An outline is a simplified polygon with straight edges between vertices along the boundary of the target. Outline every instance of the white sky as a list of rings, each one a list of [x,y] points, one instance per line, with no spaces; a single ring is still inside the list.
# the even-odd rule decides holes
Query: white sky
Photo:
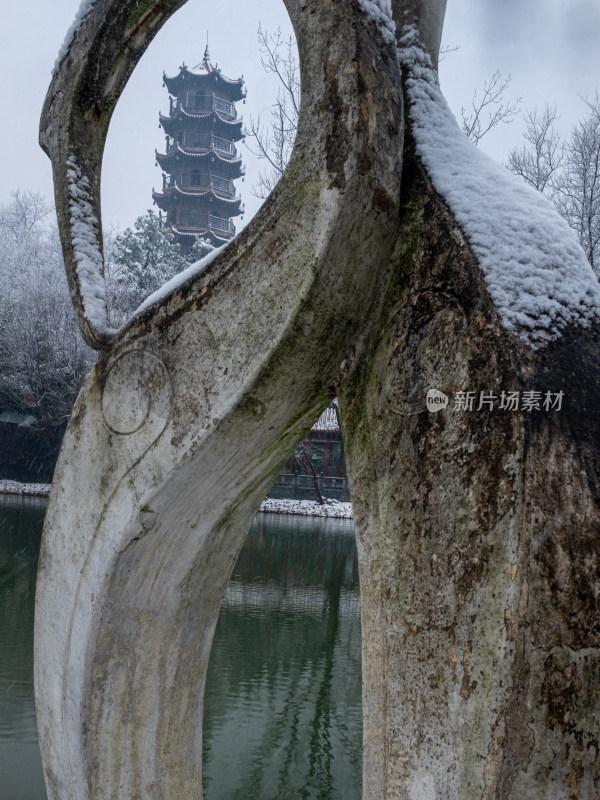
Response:
[[[440,66],[440,83],[454,114],[459,118],[462,105],[469,108],[474,89],[481,89],[484,81],[498,69],[513,80],[507,97],[522,98],[524,108],[542,108],[546,102],[556,106],[564,134],[568,132],[586,110],[582,97],[592,98],[600,87],[600,0],[448,0],[443,40],[447,46],[460,45],[458,52],[448,54]],[[479,146],[499,161],[505,161],[509,150],[522,142],[521,135],[524,126],[521,119],[509,126],[501,126],[490,133]]]
[[[168,112],[168,93],[162,85],[162,73],[175,74],[183,60],[191,68],[202,60],[208,29],[211,57],[229,78],[244,75],[248,91],[247,105],[237,104],[246,119],[272,102],[277,89],[261,69],[256,37],[258,22],[273,30],[279,26],[290,34],[291,28],[282,0],[190,0],[163,28],[136,69],[118,105],[110,128],[103,173],[103,225],[124,228],[152,206],[151,189],[161,187],[161,174],[154,161],[154,148],[164,149],[164,133],[158,126],[158,111]],[[512,76],[512,96],[522,96],[524,107],[542,107],[547,100],[556,105],[566,132],[585,111],[581,96],[593,96],[600,83],[600,0],[448,0],[444,38],[446,45],[460,45],[460,50],[445,57],[440,69],[442,87],[456,116],[496,69]],[[38,119],[56,55],[79,4],[79,0],[0,0],[2,13],[0,63],[3,79],[0,91],[4,118],[0,133],[2,150],[5,154],[0,187],[0,203],[7,201],[14,188],[34,189],[51,198],[52,187],[50,163],[37,144]],[[480,146],[501,162],[511,147],[520,143],[521,123],[492,132]],[[250,191],[258,169],[255,158],[241,146],[246,166],[246,179],[237,185],[246,205],[245,225],[258,206]]]

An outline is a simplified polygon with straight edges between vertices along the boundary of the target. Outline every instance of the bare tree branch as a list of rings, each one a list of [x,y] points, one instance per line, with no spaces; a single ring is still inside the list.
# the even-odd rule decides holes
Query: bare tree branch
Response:
[[[259,113],[257,117],[250,117],[250,127],[246,134],[253,141],[253,145],[245,143],[249,150],[261,160],[265,160],[269,166],[260,172],[258,181],[252,188],[253,194],[257,197],[265,199],[272,190],[283,173],[290,157],[296,133],[300,99],[300,76],[296,56],[296,45],[292,38],[283,40],[280,28],[273,35],[259,25],[258,38],[262,66],[266,73],[275,75],[280,83],[275,103],[269,107],[269,118],[266,123],[263,117],[264,111]]]
[[[485,82],[481,96],[475,91],[472,101],[472,111],[468,114],[464,107],[461,109],[462,123],[463,130],[476,146],[488,132],[499,124],[507,124],[513,121],[520,111],[521,97],[512,102],[504,100],[504,95],[511,82],[511,75],[504,79],[500,71],[496,71],[489,80]]]
[[[507,165],[510,171],[521,176],[532,186],[541,192],[551,189],[553,177],[562,164],[564,156],[564,144],[560,135],[554,126],[558,117],[556,109],[546,104],[542,112],[538,113],[537,109],[525,113],[526,129],[524,136],[526,143],[519,149],[513,149],[509,154]]]
[[[456,52],[460,49],[460,45],[441,45],[439,57],[439,62],[443,61],[447,55]]]
[[[591,265],[596,273],[600,275],[600,100],[597,94],[593,100],[584,100],[588,110],[586,116],[575,125],[568,140],[564,141],[554,126],[558,116],[556,110],[547,105],[541,113],[535,111],[526,113],[527,128],[524,136],[526,143],[519,149],[513,149],[509,155],[507,166],[512,172],[521,176],[531,185],[548,196],[562,216],[575,231]]]

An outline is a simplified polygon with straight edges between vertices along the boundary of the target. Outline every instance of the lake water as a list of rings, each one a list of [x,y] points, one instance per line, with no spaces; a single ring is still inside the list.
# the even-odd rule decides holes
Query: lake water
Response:
[[[361,744],[362,738],[359,587],[353,527],[349,521],[263,514],[253,523],[233,573],[216,629],[207,678],[204,718],[204,800],[358,800],[361,795]],[[46,800],[36,732],[32,681],[33,609],[36,570],[45,501],[0,498],[0,797],[7,800]]]

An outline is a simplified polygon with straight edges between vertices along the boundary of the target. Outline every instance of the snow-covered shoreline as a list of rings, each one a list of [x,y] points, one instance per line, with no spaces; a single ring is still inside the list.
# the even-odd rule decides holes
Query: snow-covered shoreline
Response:
[[[260,506],[259,513],[270,513],[291,514],[304,516],[325,517],[343,519],[352,519],[352,504],[348,502],[340,502],[333,500],[326,500],[325,504],[321,505],[315,501],[305,500],[279,499],[266,498]],[[14,480],[0,479],[0,494],[14,496],[27,496],[48,497],[50,490],[50,484],[26,483],[20,483]]]
[[[48,497],[50,490],[50,484],[32,483],[20,483],[16,481],[7,479],[0,479],[0,494],[9,495],[31,496]]]
[[[266,498],[261,505],[259,511],[265,513],[275,513],[336,518],[341,519],[352,519],[352,504],[349,502],[341,502],[333,500],[326,500],[325,504],[321,505],[317,501],[303,500],[281,499]]]

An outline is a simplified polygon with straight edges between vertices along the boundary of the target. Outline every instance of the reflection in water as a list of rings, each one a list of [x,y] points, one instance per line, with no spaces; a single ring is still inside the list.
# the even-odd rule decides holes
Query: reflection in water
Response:
[[[361,793],[361,688],[358,572],[352,524],[346,521],[264,516],[254,523],[232,575],[215,634],[207,680],[204,720],[204,783],[206,800],[273,800],[303,798],[326,800],[359,798]]]
[[[33,692],[33,630],[34,594],[39,546],[46,503],[42,500],[27,498],[8,498],[4,500],[0,495],[0,797],[10,800],[44,800],[46,796],[37,737]]]
[[[347,521],[259,515],[239,556],[219,618],[209,664],[204,717],[204,783],[206,800],[292,800],[303,798],[319,800],[352,800],[360,797],[362,728],[358,573],[352,524]],[[0,798],[10,800],[46,800],[37,739],[32,684],[33,659],[32,648],[35,575],[45,503],[20,499],[0,500]]]

